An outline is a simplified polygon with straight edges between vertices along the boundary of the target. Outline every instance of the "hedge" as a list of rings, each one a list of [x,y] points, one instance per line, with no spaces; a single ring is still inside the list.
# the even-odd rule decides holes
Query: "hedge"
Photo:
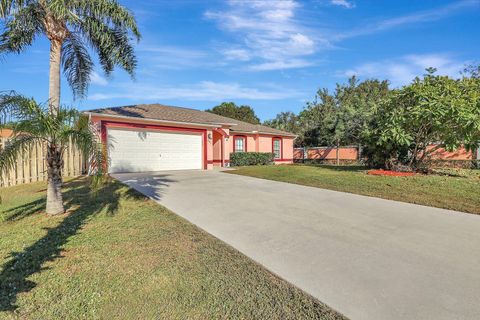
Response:
[[[240,166],[263,165],[268,165],[273,163],[273,157],[274,159],[273,153],[251,152],[238,152],[230,154],[230,166]]]

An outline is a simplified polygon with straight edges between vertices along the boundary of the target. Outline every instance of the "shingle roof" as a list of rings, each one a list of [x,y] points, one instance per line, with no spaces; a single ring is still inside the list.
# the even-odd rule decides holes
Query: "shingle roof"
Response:
[[[230,130],[234,132],[254,132],[270,134],[276,134],[286,136],[295,136],[294,134],[261,125],[255,125],[230,118],[199,110],[181,107],[168,106],[159,104],[142,104],[135,105],[97,109],[87,111],[87,112],[106,115],[149,119],[197,124],[231,125]]]

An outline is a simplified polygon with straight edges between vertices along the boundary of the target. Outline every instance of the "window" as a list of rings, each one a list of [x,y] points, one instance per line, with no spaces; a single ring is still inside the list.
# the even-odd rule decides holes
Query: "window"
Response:
[[[244,152],[245,150],[245,138],[243,137],[235,137],[234,140],[234,152]]]
[[[282,149],[281,139],[277,138],[274,138],[273,141],[273,150],[274,158],[277,159],[281,159],[282,157],[282,152],[281,147]]]

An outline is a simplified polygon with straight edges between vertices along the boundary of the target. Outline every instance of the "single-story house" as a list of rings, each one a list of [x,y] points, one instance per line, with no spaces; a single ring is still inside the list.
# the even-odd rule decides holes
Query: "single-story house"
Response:
[[[132,172],[197,169],[211,169],[215,166],[223,167],[229,165],[230,153],[237,152],[273,152],[276,164],[285,164],[293,162],[293,142],[295,135],[291,133],[260,125],[256,125],[198,110],[180,107],[175,107],[158,104],[147,104],[97,109],[85,112],[101,133],[102,142],[107,146],[108,158],[108,169],[109,173],[122,172]]]

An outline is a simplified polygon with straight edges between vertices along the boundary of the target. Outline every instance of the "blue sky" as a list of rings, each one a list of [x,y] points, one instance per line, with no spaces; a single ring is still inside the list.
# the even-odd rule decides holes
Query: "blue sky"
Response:
[[[353,73],[363,79],[369,78],[390,79],[392,86],[400,86],[409,82],[414,76],[423,74],[426,67],[437,67],[440,73],[456,77],[465,64],[480,61],[480,0],[443,1],[439,0],[370,1],[352,0],[313,0],[309,1],[281,0],[232,0],[210,1],[192,0],[166,1],[124,0],[120,2],[131,9],[136,15],[143,37],[136,47],[139,64],[135,80],[130,79],[122,70],[117,70],[111,78],[106,79],[99,68],[94,75],[87,100],[74,101],[70,90],[64,80],[62,87],[62,103],[76,106],[81,109],[142,103],[159,103],[205,109],[226,101],[251,105],[263,121],[272,118],[280,111],[300,111],[320,87],[334,88],[336,82],[345,82]],[[48,41],[40,38],[27,52],[19,56],[9,55],[0,61],[0,90],[14,90],[46,102],[48,91]]]

